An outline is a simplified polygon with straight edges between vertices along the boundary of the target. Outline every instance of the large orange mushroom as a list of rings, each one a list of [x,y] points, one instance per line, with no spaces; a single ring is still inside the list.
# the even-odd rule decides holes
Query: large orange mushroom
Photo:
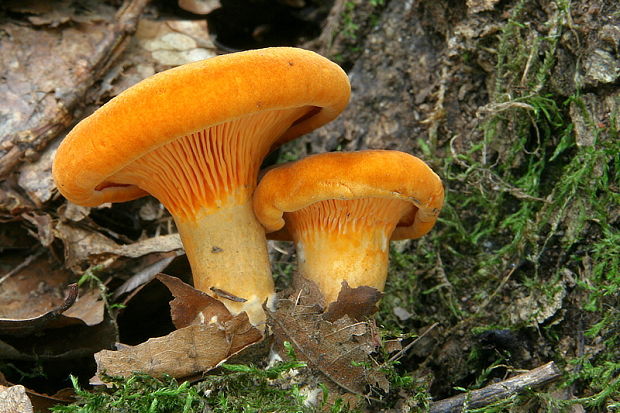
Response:
[[[344,281],[352,288],[366,286],[383,291],[387,275],[389,240],[416,238],[425,235],[434,225],[444,200],[444,192],[440,178],[420,159],[403,152],[374,150],[370,151],[328,153],[315,155],[269,170],[260,181],[254,195],[254,208],[257,217],[273,239],[294,240],[297,252],[299,275],[315,283],[323,295],[325,307],[337,300]]]
[[[274,290],[268,258],[264,230],[253,214],[251,200],[261,162],[271,149],[334,119],[347,104],[350,93],[348,78],[339,66],[313,52],[295,48],[268,48],[225,55],[185,65],[159,73],[124,91],[81,122],[68,134],[58,149],[53,166],[53,174],[57,187],[66,198],[79,205],[94,206],[107,202],[122,202],[150,194],[160,200],[174,218],[192,268],[195,287],[221,300],[234,315],[246,310],[254,326],[264,321],[263,304],[273,298]]]

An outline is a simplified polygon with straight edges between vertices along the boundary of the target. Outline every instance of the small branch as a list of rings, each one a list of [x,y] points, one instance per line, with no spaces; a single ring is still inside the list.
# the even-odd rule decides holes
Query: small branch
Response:
[[[469,409],[473,409],[483,407],[491,404],[496,401],[507,398],[531,388],[540,387],[549,383],[560,377],[561,373],[553,361],[524,373],[486,387],[432,403],[430,410],[431,413],[462,412],[465,405]]]

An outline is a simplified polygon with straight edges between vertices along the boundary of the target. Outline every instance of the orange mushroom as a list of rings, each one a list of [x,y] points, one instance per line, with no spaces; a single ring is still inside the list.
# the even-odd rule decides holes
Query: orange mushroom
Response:
[[[150,194],[161,201],[174,218],[192,268],[195,287],[221,300],[234,315],[246,310],[254,326],[265,319],[262,305],[274,296],[274,288],[268,259],[264,229],[257,221],[252,210],[251,199],[261,162],[270,149],[333,120],[346,106],[350,93],[348,78],[339,66],[315,53],[301,49],[284,47],[263,49],[225,55],[185,65],[159,73],[127,89],[81,122],[68,134],[58,149],[53,166],[53,174],[57,187],[67,199],[84,206],[94,206],[107,202],[122,202]]]
[[[297,250],[299,275],[315,283],[323,295],[325,307],[337,300],[344,280],[351,287],[369,286],[383,292],[387,274],[389,241],[396,239],[417,238],[426,234],[434,225],[443,203],[444,193],[440,178],[420,159],[402,152],[375,150],[345,153],[329,153],[310,156],[302,160],[271,169],[263,176],[256,189],[253,202],[256,215],[268,232],[279,231],[269,238],[294,241]]]

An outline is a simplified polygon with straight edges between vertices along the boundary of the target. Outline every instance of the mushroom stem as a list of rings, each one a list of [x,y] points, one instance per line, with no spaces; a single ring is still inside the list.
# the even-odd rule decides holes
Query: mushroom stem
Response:
[[[265,315],[262,307],[265,302],[270,305],[274,296],[274,287],[271,275],[264,229],[257,221],[252,210],[251,200],[238,204],[230,204],[217,209],[202,209],[192,218],[174,217],[192,269],[195,288],[219,299],[233,315],[246,311],[252,325],[265,323]]]
[[[342,286],[342,282],[346,281],[351,288],[362,286],[368,286],[383,291],[388,271],[388,253],[391,228],[381,227],[379,228],[366,228],[365,232],[354,233],[344,237],[338,234],[320,231],[315,232],[305,237],[298,237],[300,234],[293,234],[297,250],[299,275],[316,283],[324,297],[325,308],[331,303],[337,300]]]

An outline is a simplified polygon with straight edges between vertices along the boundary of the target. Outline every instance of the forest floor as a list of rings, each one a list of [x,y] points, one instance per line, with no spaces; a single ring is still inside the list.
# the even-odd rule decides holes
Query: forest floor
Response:
[[[0,175],[0,383],[8,388],[21,384],[35,411],[111,411],[195,412],[276,411],[405,411],[546,412],[620,411],[620,88],[620,4],[616,1],[523,0],[413,1],[386,0],[225,2],[204,17],[182,9],[173,2],[67,0],[50,7],[46,1],[0,3]],[[308,349],[282,343],[283,362],[269,363],[269,339],[250,347],[204,374],[189,377],[98,377],[112,383],[109,387],[88,384],[98,370],[93,355],[121,343],[132,346],[176,332],[169,305],[172,295],[154,276],[162,272],[190,282],[191,274],[170,216],[153,197],[99,208],[78,207],[61,198],[51,180],[51,161],[62,137],[74,123],[126,88],[152,74],[196,58],[271,45],[308,46],[340,64],[351,77],[351,105],[332,124],[282,147],[268,162],[294,161],[312,153],[366,149],[397,149],[421,157],[443,180],[447,198],[435,229],[419,240],[392,242],[388,283],[379,310],[358,336],[377,343],[370,355],[349,360],[352,373],[364,375],[361,391],[350,391],[358,377],[334,378],[333,368],[308,357]],[[270,251],[278,291],[286,291],[296,268],[295,249],[285,242],[271,242]],[[505,389],[496,399],[489,396],[498,382]],[[185,1],[197,7],[219,2]],[[345,351],[321,347],[313,351]],[[517,375],[521,384],[508,386]]]

